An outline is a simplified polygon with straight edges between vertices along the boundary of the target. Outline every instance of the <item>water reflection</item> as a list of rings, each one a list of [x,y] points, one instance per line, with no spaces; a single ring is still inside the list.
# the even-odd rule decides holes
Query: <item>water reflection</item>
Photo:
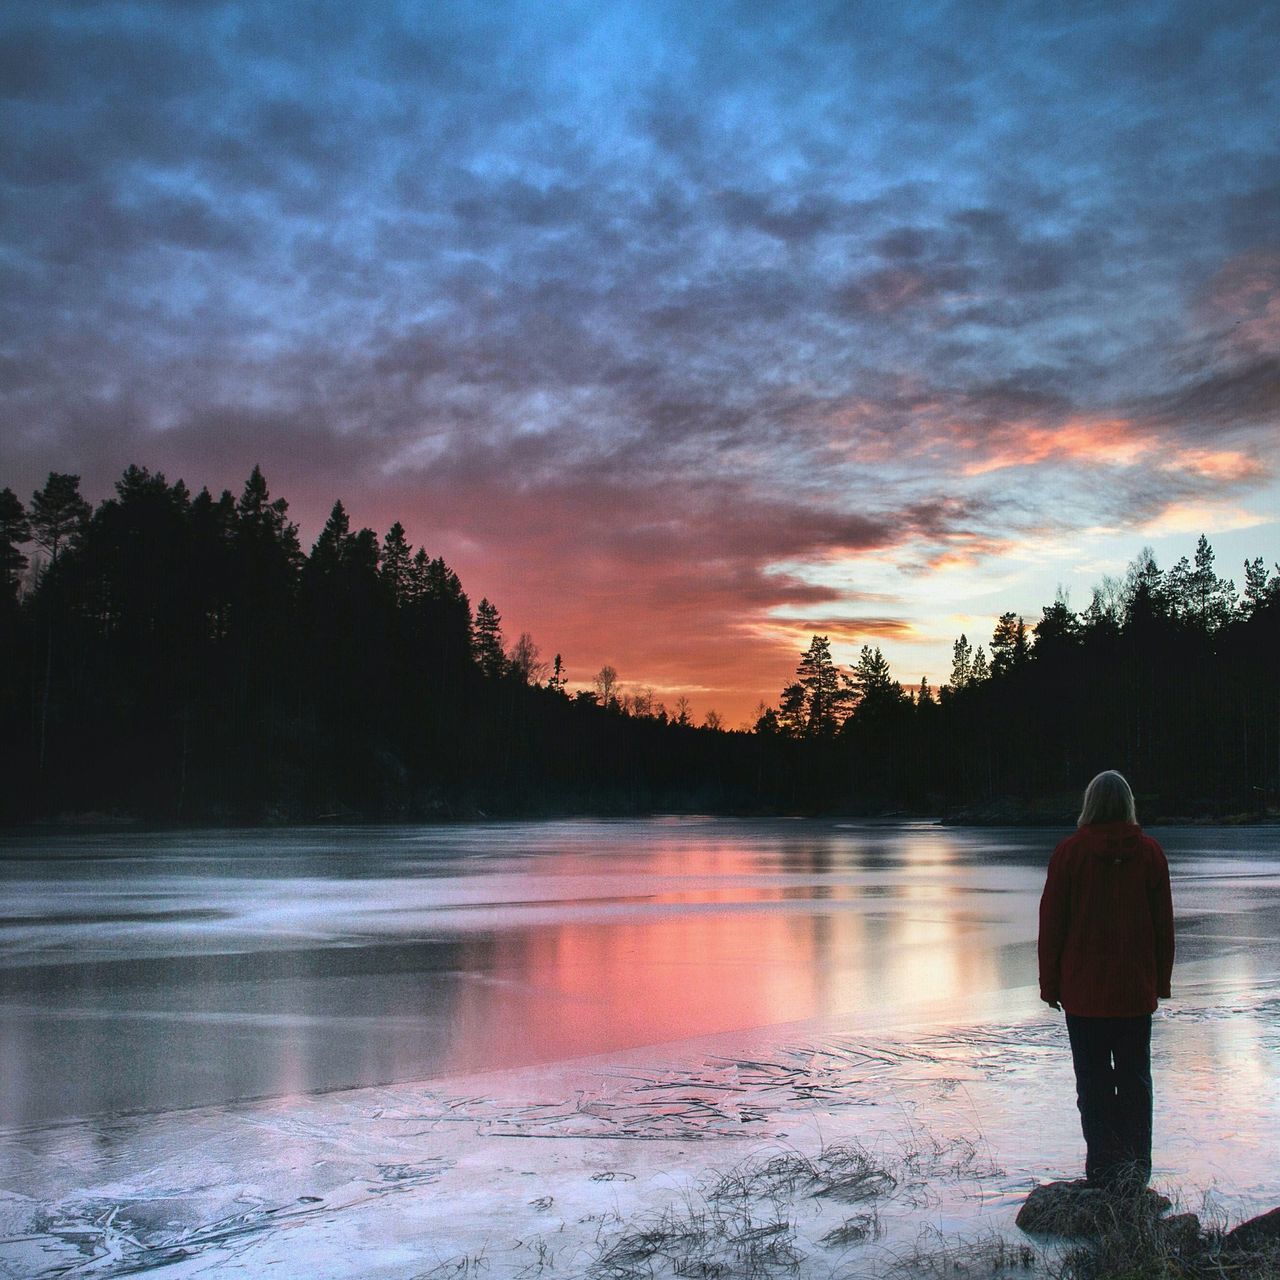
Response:
[[[5,912],[0,931],[0,1108],[6,1123],[28,1123],[121,1110],[166,1108],[382,1083],[542,1061],[816,1017],[889,1014],[917,1001],[963,1003],[1010,988],[1032,992],[1037,904],[1050,840],[1040,833],[962,832],[936,827],[711,822],[498,824],[485,828],[148,836],[0,845]],[[1247,985],[1276,958],[1275,865],[1238,844],[1219,855],[1199,844],[1174,882],[1180,916],[1197,923],[1191,965],[1217,963],[1225,979]],[[1253,1046],[1231,1046],[1218,1035],[1211,1051],[1239,1055],[1241,1088],[1255,1088],[1268,1070]],[[1245,906],[1235,886],[1249,876]],[[1232,979],[1234,958],[1249,960]]]

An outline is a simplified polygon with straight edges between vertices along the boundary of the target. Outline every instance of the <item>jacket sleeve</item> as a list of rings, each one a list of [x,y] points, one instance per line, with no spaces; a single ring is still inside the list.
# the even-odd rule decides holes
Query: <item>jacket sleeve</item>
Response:
[[[1060,844],[1051,858],[1039,910],[1038,961],[1041,1000],[1057,1004],[1061,994],[1061,959],[1069,921],[1069,898],[1064,847]]]
[[[1171,995],[1171,977],[1175,951],[1173,913],[1170,878],[1167,860],[1161,848],[1155,841],[1151,841],[1154,855],[1154,874],[1149,896],[1155,947],[1157,998],[1168,999]]]

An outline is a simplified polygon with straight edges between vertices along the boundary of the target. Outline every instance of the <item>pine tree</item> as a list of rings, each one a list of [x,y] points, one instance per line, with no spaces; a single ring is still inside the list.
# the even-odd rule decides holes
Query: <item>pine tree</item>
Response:
[[[566,682],[561,654],[556,652],[553,663],[552,674],[548,682],[548,688],[557,693],[564,694]]]
[[[342,502],[338,500],[334,504],[327,521],[311,551],[307,567],[313,575],[329,576],[338,574],[347,556],[349,542],[351,537],[349,517]]]
[[[1035,644],[1032,652],[1038,659],[1056,652],[1061,652],[1075,645],[1079,639],[1080,623],[1076,615],[1071,611],[1066,597],[1060,588],[1053,603],[1043,609],[1041,618],[1033,630]]]
[[[506,662],[503,648],[500,616],[496,607],[483,597],[477,608],[473,630],[472,650],[473,658],[483,674],[491,678],[497,678],[503,674]]]
[[[778,711],[761,701],[758,705],[756,711],[756,720],[754,726],[754,731],[761,736],[778,736],[782,731]]]
[[[296,568],[301,558],[297,526],[287,520],[288,504],[285,498],[271,499],[267,483],[260,467],[256,465],[246,483],[237,507],[237,515],[244,535],[255,542],[275,544],[291,567]]]
[[[861,717],[878,714],[886,709],[904,705],[907,699],[900,684],[892,678],[889,666],[879,647],[873,648],[863,644],[854,672],[852,683],[857,699],[855,715]]]
[[[777,717],[780,728],[789,736],[799,738],[805,735],[807,722],[806,709],[806,699],[804,686],[797,681],[783,688]]]
[[[972,685],[980,684],[989,678],[990,672],[987,656],[982,646],[979,646],[974,653],[970,681]]]
[[[1205,632],[1212,633],[1226,625],[1232,614],[1235,598],[1234,581],[1218,579],[1214,568],[1215,554],[1205,535],[1201,534],[1196,547],[1190,583],[1194,611],[1200,626]]]
[[[1243,593],[1239,606],[1241,613],[1247,618],[1251,618],[1273,601],[1280,599],[1280,576],[1273,575],[1269,580],[1264,558],[1260,556],[1252,560],[1245,560],[1244,565],[1245,572]],[[1280,572],[1280,564],[1276,568]]]
[[[1001,614],[996,624],[991,643],[991,675],[1000,676],[1010,673],[1023,665],[1029,656],[1029,647],[1026,628],[1022,617],[1011,612]]]
[[[0,491],[0,599],[11,602],[17,599],[22,571],[28,566],[28,559],[18,548],[30,540],[32,532],[24,507],[12,490],[7,487]]]
[[[28,515],[32,540],[49,553],[51,564],[56,566],[60,553],[75,543],[85,530],[91,513],[91,506],[79,493],[80,476],[51,472],[43,489],[34,493]]]
[[[410,546],[407,541],[403,525],[396,520],[384,536],[379,575],[393,603],[398,606],[407,602],[413,596],[413,563]]]
[[[805,736],[823,738],[833,736],[847,715],[851,698],[851,691],[842,681],[831,657],[829,637],[815,635],[803,656],[796,672],[799,683],[804,690],[805,708]]]
[[[963,632],[953,645],[953,663],[949,683],[952,689],[958,691],[968,687],[972,681],[973,673],[973,659],[972,648]]]

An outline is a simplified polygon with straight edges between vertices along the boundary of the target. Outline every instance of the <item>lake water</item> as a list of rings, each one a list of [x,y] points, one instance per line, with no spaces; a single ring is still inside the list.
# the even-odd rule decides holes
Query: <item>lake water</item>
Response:
[[[247,1274],[313,1280],[612,1275],[655,1223],[667,1223],[679,1251],[642,1264],[644,1275],[741,1274],[744,1249],[777,1248],[761,1275],[895,1277],[914,1256],[921,1274],[989,1273],[982,1241],[1026,1245],[1013,1216],[1035,1182],[1080,1174],[1083,1158],[1064,1021],[1037,1000],[1035,953],[1038,897],[1055,832],[822,822],[683,820],[141,834],[9,835],[0,853],[0,1277]],[[1155,830],[1170,857],[1178,932],[1173,994],[1153,1026],[1156,1185],[1225,1225],[1275,1206],[1280,1110],[1280,831],[1260,828]],[[880,1170],[848,1200],[817,1194],[807,1168]],[[1056,1274],[1052,1241],[1034,1274]]]
[[[1036,912],[1046,861],[1059,832],[807,821],[684,819],[140,834],[11,835],[0,841],[0,1113],[6,1126],[38,1125],[112,1112],[157,1111],[401,1082],[541,1063],[743,1029],[828,1019],[836,1025],[888,1026],[928,1009],[959,1019],[966,1008],[1025,1010],[1034,1005]],[[1153,830],[1170,857],[1179,930],[1175,998],[1192,991],[1217,1006],[1274,1002],[1280,977],[1280,865],[1275,828]],[[1275,1062],[1247,1063],[1256,1085],[1275,1086]],[[1209,1052],[1255,1053],[1227,1033]]]

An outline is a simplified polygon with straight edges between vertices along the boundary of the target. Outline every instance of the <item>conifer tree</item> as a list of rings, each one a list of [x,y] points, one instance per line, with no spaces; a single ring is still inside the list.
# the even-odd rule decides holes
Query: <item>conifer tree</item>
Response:
[[[551,676],[548,682],[548,688],[562,695],[565,691],[565,682],[564,668],[561,653],[555,653]]]
[[[907,699],[900,684],[892,678],[889,666],[879,647],[873,649],[868,645],[863,645],[854,672],[852,685],[857,697],[856,715],[861,716],[879,713],[887,709],[903,705]]]
[[[806,711],[806,699],[804,686],[798,682],[793,682],[784,688],[781,695],[777,718],[782,731],[791,737],[799,738],[805,735],[807,722]]]
[[[90,504],[79,494],[79,475],[51,472],[43,489],[33,493],[28,516],[32,539],[50,555],[51,565],[56,565],[60,554],[79,538],[87,525],[91,512]]]
[[[409,598],[416,602],[420,602],[429,598],[430,588],[430,570],[431,562],[424,548],[419,547],[413,556],[409,566],[407,594]]]
[[[979,646],[974,653],[970,679],[971,685],[979,685],[988,679],[990,672],[987,656],[982,646]]]
[[[496,607],[486,598],[482,598],[477,607],[473,630],[472,652],[474,660],[484,675],[494,679],[503,674],[506,661],[503,649],[500,615]]]
[[[1031,652],[1037,659],[1068,649],[1078,641],[1080,628],[1079,618],[1071,611],[1063,591],[1059,589],[1054,602],[1043,609],[1041,618],[1033,630],[1035,644]]]
[[[410,547],[407,541],[403,525],[396,520],[384,536],[379,574],[392,602],[398,606],[412,598],[413,566]]]
[[[1029,655],[1029,646],[1026,627],[1022,617],[1012,612],[1006,612],[1001,615],[996,624],[991,643],[991,674],[997,676],[1004,675],[1017,669],[1025,663]]]
[[[1252,618],[1271,601],[1280,599],[1280,577],[1272,576],[1269,581],[1264,558],[1260,556],[1244,562],[1244,587],[1239,606],[1240,611],[1245,618]],[[1276,568],[1280,572],[1280,564]]]
[[[334,504],[327,521],[312,549],[308,562],[308,568],[312,575],[331,576],[339,571],[346,557],[350,538],[350,524],[349,517],[342,502],[338,500]]]
[[[255,465],[237,505],[237,515],[243,536],[259,543],[274,544],[291,567],[296,567],[301,558],[297,526],[287,520],[288,503],[284,498],[272,499],[260,466]]]
[[[972,648],[963,632],[953,644],[953,663],[949,683],[952,689],[958,691],[968,687],[972,681],[973,673],[973,657]]]
[[[22,572],[27,566],[29,560],[18,548],[31,539],[31,529],[24,506],[11,489],[7,487],[0,491],[0,599],[11,601],[16,600]]]
[[[805,736],[824,738],[834,735],[846,717],[851,699],[851,692],[840,676],[831,657],[829,637],[814,635],[797,669],[798,682],[804,690],[805,708]]]
[[[1214,568],[1215,554],[1205,535],[1201,534],[1197,543],[1190,583],[1195,612],[1201,629],[1207,633],[1212,633],[1222,628],[1230,619],[1235,600],[1235,586],[1232,580],[1219,579]]]

